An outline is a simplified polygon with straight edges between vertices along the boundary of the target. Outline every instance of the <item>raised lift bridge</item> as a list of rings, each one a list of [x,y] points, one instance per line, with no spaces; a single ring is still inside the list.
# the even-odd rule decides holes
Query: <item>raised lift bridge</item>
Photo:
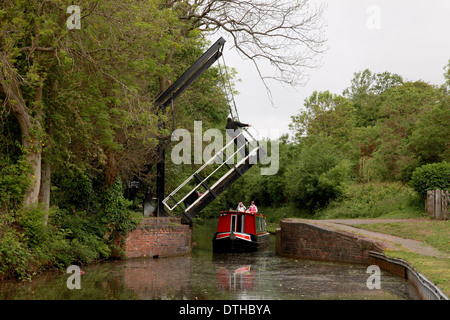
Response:
[[[241,135],[245,136],[246,142],[235,149],[235,144],[233,140],[230,141],[212,157],[207,161],[188,178],[164,199],[163,203],[169,211],[173,211],[178,208],[184,218],[184,223],[192,223],[195,216],[208,205],[240,177],[261,159],[267,155],[265,148],[254,138],[250,131],[257,131],[252,127],[243,130],[238,134],[237,139]],[[192,193],[198,191],[203,192],[201,196],[192,203],[186,206],[185,201]],[[249,150],[248,155],[244,157],[240,157],[241,153],[245,155],[244,149]]]
[[[240,131],[236,137],[239,141],[243,137],[244,144],[238,146],[236,151],[234,140],[230,141],[220,150],[197,170],[185,181],[166,197],[164,198],[165,165],[163,144],[160,144],[160,154],[162,159],[157,166],[157,180],[156,195],[158,199],[159,215],[166,215],[181,214],[184,223],[192,223],[195,216],[255,164],[257,160],[266,156],[266,151],[257,141],[257,131],[251,126]],[[159,110],[163,111],[172,104],[182,93],[216,61],[222,56],[225,40],[221,37],[178,79],[165,91],[156,98],[155,103]],[[197,191],[203,192],[200,197],[186,207],[185,201],[192,193]],[[238,116],[235,105],[235,116],[231,107],[229,94],[225,88],[226,97],[230,106],[230,113],[232,117]],[[245,156],[239,159],[241,153]],[[250,151],[245,154],[244,150]]]

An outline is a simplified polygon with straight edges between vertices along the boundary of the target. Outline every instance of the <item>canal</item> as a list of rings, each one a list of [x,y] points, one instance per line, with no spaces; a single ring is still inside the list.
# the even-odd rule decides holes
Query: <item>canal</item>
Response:
[[[81,288],[69,290],[67,286],[67,280],[71,274],[60,271],[50,271],[34,277],[32,281],[10,281],[0,284],[0,299],[76,300],[121,299],[121,300],[146,299],[157,300],[161,299],[224,300],[241,300],[266,299],[270,300],[335,299],[404,299],[409,300],[418,298],[416,291],[408,281],[385,272],[381,272],[381,289],[368,289],[366,283],[370,274],[366,273],[367,266],[341,263],[331,263],[280,257],[275,254],[275,237],[272,235],[270,248],[262,252],[243,254],[229,254],[213,255],[212,250],[211,239],[216,227],[216,220],[211,220],[194,225],[194,245],[192,253],[186,256],[167,258],[140,258],[123,261],[111,261],[81,266],[83,272],[80,277]]]

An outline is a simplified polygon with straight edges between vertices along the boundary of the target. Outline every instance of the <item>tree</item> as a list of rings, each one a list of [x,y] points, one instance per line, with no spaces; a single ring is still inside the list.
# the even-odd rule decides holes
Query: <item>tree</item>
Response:
[[[322,135],[326,137],[333,137],[340,143],[344,142],[350,138],[350,134],[354,126],[354,109],[350,102],[344,97],[332,94],[328,91],[320,92],[314,91],[311,96],[304,101],[305,110],[300,111],[298,115],[291,117],[292,121],[290,127],[299,142],[304,137],[314,135]]]
[[[409,142],[414,132],[417,128],[417,123],[420,115],[426,113],[435,108],[436,103],[442,99],[442,92],[436,87],[420,81],[414,82],[407,82],[400,86],[390,88],[380,95],[380,119],[378,122],[381,132],[379,146],[374,155],[382,166],[382,175],[385,180],[394,180],[409,181],[412,172],[418,164],[410,149]]]
[[[374,74],[368,69],[355,73],[350,86],[344,90],[343,95],[349,99],[354,105],[356,112],[356,126],[363,126],[374,125],[380,116],[380,107],[378,100],[379,95],[391,88],[401,85],[403,82],[402,76],[386,72]]]
[[[219,30],[229,35],[233,40],[235,48],[242,54],[253,62],[270,96],[270,91],[266,79],[273,79],[293,85],[304,79],[303,69],[316,66],[314,59],[322,50],[324,44],[321,21],[322,8],[311,8],[307,0],[293,2],[285,0],[281,1],[268,1],[262,0],[250,1],[192,0],[167,0],[161,2],[161,6],[174,12],[182,23],[180,27],[180,35],[187,35],[195,31],[200,31],[203,35],[210,34]],[[276,73],[272,75],[267,75],[262,72],[261,62],[268,62],[275,66]],[[165,56],[165,63],[169,63],[173,56],[170,49]],[[168,139],[161,139],[159,146],[160,151],[168,143]],[[161,78],[160,85],[161,91],[165,90],[166,79]],[[160,159],[164,159],[164,154],[159,154]],[[164,121],[159,126],[165,126]]]
[[[54,6],[54,4],[46,1],[29,3],[21,2],[14,4],[7,1],[3,2],[0,41],[1,50],[0,55],[0,86],[4,104],[16,118],[20,128],[22,148],[31,167],[31,185],[24,197],[25,204],[31,204],[37,202],[39,197],[41,181],[42,147],[44,134],[43,125],[44,114],[43,97],[46,75],[54,62],[55,47],[51,46],[53,36],[57,37],[61,36],[58,25],[63,15],[52,10],[49,14],[44,10],[44,6]],[[54,23],[49,23],[50,18]]]
[[[429,109],[420,114],[417,121],[415,130],[412,133],[408,141],[408,146],[415,158],[417,158],[420,164],[431,163],[445,161],[450,162],[450,142],[448,138],[450,135],[450,127],[448,121],[450,118],[450,97],[448,95]]]
[[[198,29],[203,32],[215,32],[220,30],[226,33],[232,38],[234,46],[243,56],[251,60],[256,68],[261,78],[269,89],[265,81],[271,79],[292,85],[304,83],[306,78],[305,69],[318,67],[317,56],[324,51],[324,41],[322,15],[325,8],[312,5],[309,0],[291,1],[287,0],[271,1],[264,0],[250,1],[233,0],[229,1],[213,0],[173,0],[165,2],[181,11],[180,18],[190,24],[192,29]],[[273,74],[267,74],[262,67],[263,62],[270,63],[277,71]]]
[[[153,98],[188,68],[202,52],[206,44],[205,35],[220,29],[228,33],[239,51],[254,62],[264,80],[271,78],[295,85],[302,77],[301,69],[312,66],[311,61],[322,49],[321,18],[322,8],[312,8],[307,0],[295,2],[192,0],[150,0],[137,3],[131,0],[99,2],[78,2],[81,9],[81,29],[67,29],[68,8],[74,1],[35,0],[31,1],[2,1],[0,37],[0,94],[3,115],[13,115],[17,123],[24,155],[31,168],[30,187],[25,194],[24,203],[49,202],[52,171],[75,166],[83,170],[97,170],[104,174],[106,185],[111,186],[119,175],[125,177],[145,172],[158,161],[157,144],[167,143],[171,126],[160,126],[172,117],[172,109],[157,111],[153,104]],[[186,95],[186,101],[180,103],[173,115],[184,126],[187,113],[194,119],[201,109],[208,121],[216,122],[226,109],[222,93],[217,89],[218,73],[213,70]],[[277,75],[262,76],[260,61],[268,61],[276,67]]]
[[[117,175],[141,172],[142,167],[157,162],[155,145],[159,135],[169,135],[159,130],[157,124],[160,118],[167,119],[167,112],[157,114],[153,104],[153,97],[167,85],[170,76],[182,73],[189,62],[174,64],[174,60],[193,55],[181,56],[189,51],[200,50],[204,42],[195,31],[189,31],[172,11],[161,6],[161,0],[141,2],[138,6],[134,1],[81,3],[82,11],[82,29],[67,30],[67,7],[73,2],[35,1],[3,2],[0,35],[0,96],[6,114],[13,113],[19,125],[22,148],[32,169],[30,176],[32,183],[24,198],[24,204],[34,203],[40,200],[48,205],[51,170],[59,166],[76,165],[84,170],[89,167],[102,170],[105,175],[106,185],[112,185]]]
[[[310,141],[299,149],[297,154],[287,168],[285,176],[286,184],[286,191],[290,198],[290,201],[298,207],[313,210],[325,205],[332,199],[337,197],[342,194],[345,184],[351,176],[350,164],[339,150],[335,146],[325,139],[318,137],[313,137]]]

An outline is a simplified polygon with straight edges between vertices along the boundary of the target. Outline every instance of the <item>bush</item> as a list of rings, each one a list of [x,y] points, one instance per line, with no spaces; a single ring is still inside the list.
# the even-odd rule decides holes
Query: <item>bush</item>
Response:
[[[2,280],[14,277],[21,279],[27,278],[29,274],[29,262],[31,257],[31,253],[25,242],[23,241],[23,237],[16,229],[5,227],[2,231],[0,238],[0,280]]]
[[[0,210],[0,280],[11,278],[28,279],[34,274],[45,269],[55,267],[63,267],[75,263],[88,263],[98,259],[122,256],[121,248],[128,232],[136,227],[137,223],[131,214],[130,208],[131,202],[125,199],[123,195],[121,183],[118,179],[114,185],[106,189],[101,185],[94,185],[95,180],[80,171],[69,172],[67,176],[59,177],[58,183],[61,188],[57,191],[57,197],[62,207],[53,206],[46,210],[39,204],[18,207],[9,205],[12,200],[17,201],[23,192],[23,187],[18,178],[23,169],[18,166],[7,166],[0,173],[0,181],[13,191],[0,187],[0,196],[7,195],[7,202],[0,201],[0,205],[7,210]],[[68,178],[77,178],[72,181]]]
[[[345,218],[403,218],[420,217],[424,212],[423,207],[423,203],[420,198],[411,187],[398,183],[374,183],[360,184],[356,183],[349,186],[345,191],[343,196],[331,202],[328,207],[316,212],[315,217],[322,219]]]
[[[421,197],[425,198],[428,190],[450,190],[450,163],[446,162],[427,164],[415,169],[412,175],[411,184]]]
[[[0,202],[1,210],[5,209],[12,210],[17,207],[21,202],[24,194],[30,185],[30,181],[29,177],[30,167],[24,156],[20,157],[15,164],[10,164],[7,157],[3,158],[4,154],[0,154]]]
[[[71,213],[60,211],[57,221],[61,229],[65,231],[65,236],[70,245],[70,252],[61,255],[60,259],[64,261],[68,261],[80,263],[89,263],[96,259],[109,257],[110,251],[108,247],[105,243],[102,237],[106,232],[106,228],[101,221],[100,215],[86,215],[85,212]]]
[[[13,213],[1,216],[0,223],[1,227],[0,238],[0,280],[15,277],[22,279],[29,279],[34,273],[53,266],[63,266],[69,264],[72,260],[70,243],[65,237],[66,234],[50,223],[48,223],[50,218],[58,211],[55,207],[48,210],[43,210],[40,205],[23,206]]]
[[[130,209],[132,202],[126,199],[123,195],[122,184],[120,179],[116,179],[115,183],[107,189],[103,196],[103,205],[104,217],[107,228],[107,232],[109,235],[108,240],[108,244],[112,252],[112,257],[118,257],[122,256],[121,248],[128,232],[134,229],[137,224],[132,216],[132,212]]]
[[[27,244],[31,247],[38,247],[48,239],[51,235],[51,228],[46,222],[48,216],[51,211],[46,211],[42,209],[40,205],[29,205],[31,206],[26,206],[17,211],[15,215],[16,220],[21,229],[23,234],[26,238]]]
[[[342,194],[344,186],[349,180],[351,176],[351,168],[350,164],[340,152],[332,145],[326,142],[322,142],[304,146],[298,155],[288,167],[286,171],[286,187],[287,193],[291,196],[290,201],[299,208],[305,208],[311,210],[326,206],[330,200],[338,197]]]

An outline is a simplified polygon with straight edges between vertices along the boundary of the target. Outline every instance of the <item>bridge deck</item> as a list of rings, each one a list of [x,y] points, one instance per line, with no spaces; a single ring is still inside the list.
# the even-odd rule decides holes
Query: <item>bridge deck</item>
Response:
[[[246,132],[247,134],[246,143],[239,147],[232,155],[225,159],[229,155],[226,155],[225,150],[234,144],[233,139],[209,160],[180,185],[167,197],[162,202],[171,213],[177,208],[182,211],[181,215],[184,219],[184,222],[191,223],[196,215],[222,193],[241,176],[247,172],[252,166],[256,164],[258,160],[263,158],[267,155],[267,151],[253,137],[250,133]],[[204,188],[205,192],[191,204],[183,210],[182,204],[193,192],[197,191],[200,187]],[[200,177],[200,173],[208,167],[217,158],[221,159],[221,164],[216,168],[204,179]],[[239,153],[244,153],[245,149],[249,149],[253,147],[248,153],[248,155],[244,157],[234,165],[234,157]],[[225,165],[229,170],[214,182],[213,181],[220,173],[219,169],[224,168]],[[195,187],[191,188],[187,186],[196,183]],[[175,200],[175,196],[179,197],[183,197],[179,200]],[[210,187],[208,183],[214,183]],[[169,206],[169,202],[175,205]]]
[[[208,190],[191,205],[185,210],[185,214],[191,219],[198,213],[208,205],[246,172],[257,162],[253,157],[257,157],[258,153],[258,150],[264,150],[259,147],[253,150],[250,155],[244,158],[233,167],[224,175]]]

